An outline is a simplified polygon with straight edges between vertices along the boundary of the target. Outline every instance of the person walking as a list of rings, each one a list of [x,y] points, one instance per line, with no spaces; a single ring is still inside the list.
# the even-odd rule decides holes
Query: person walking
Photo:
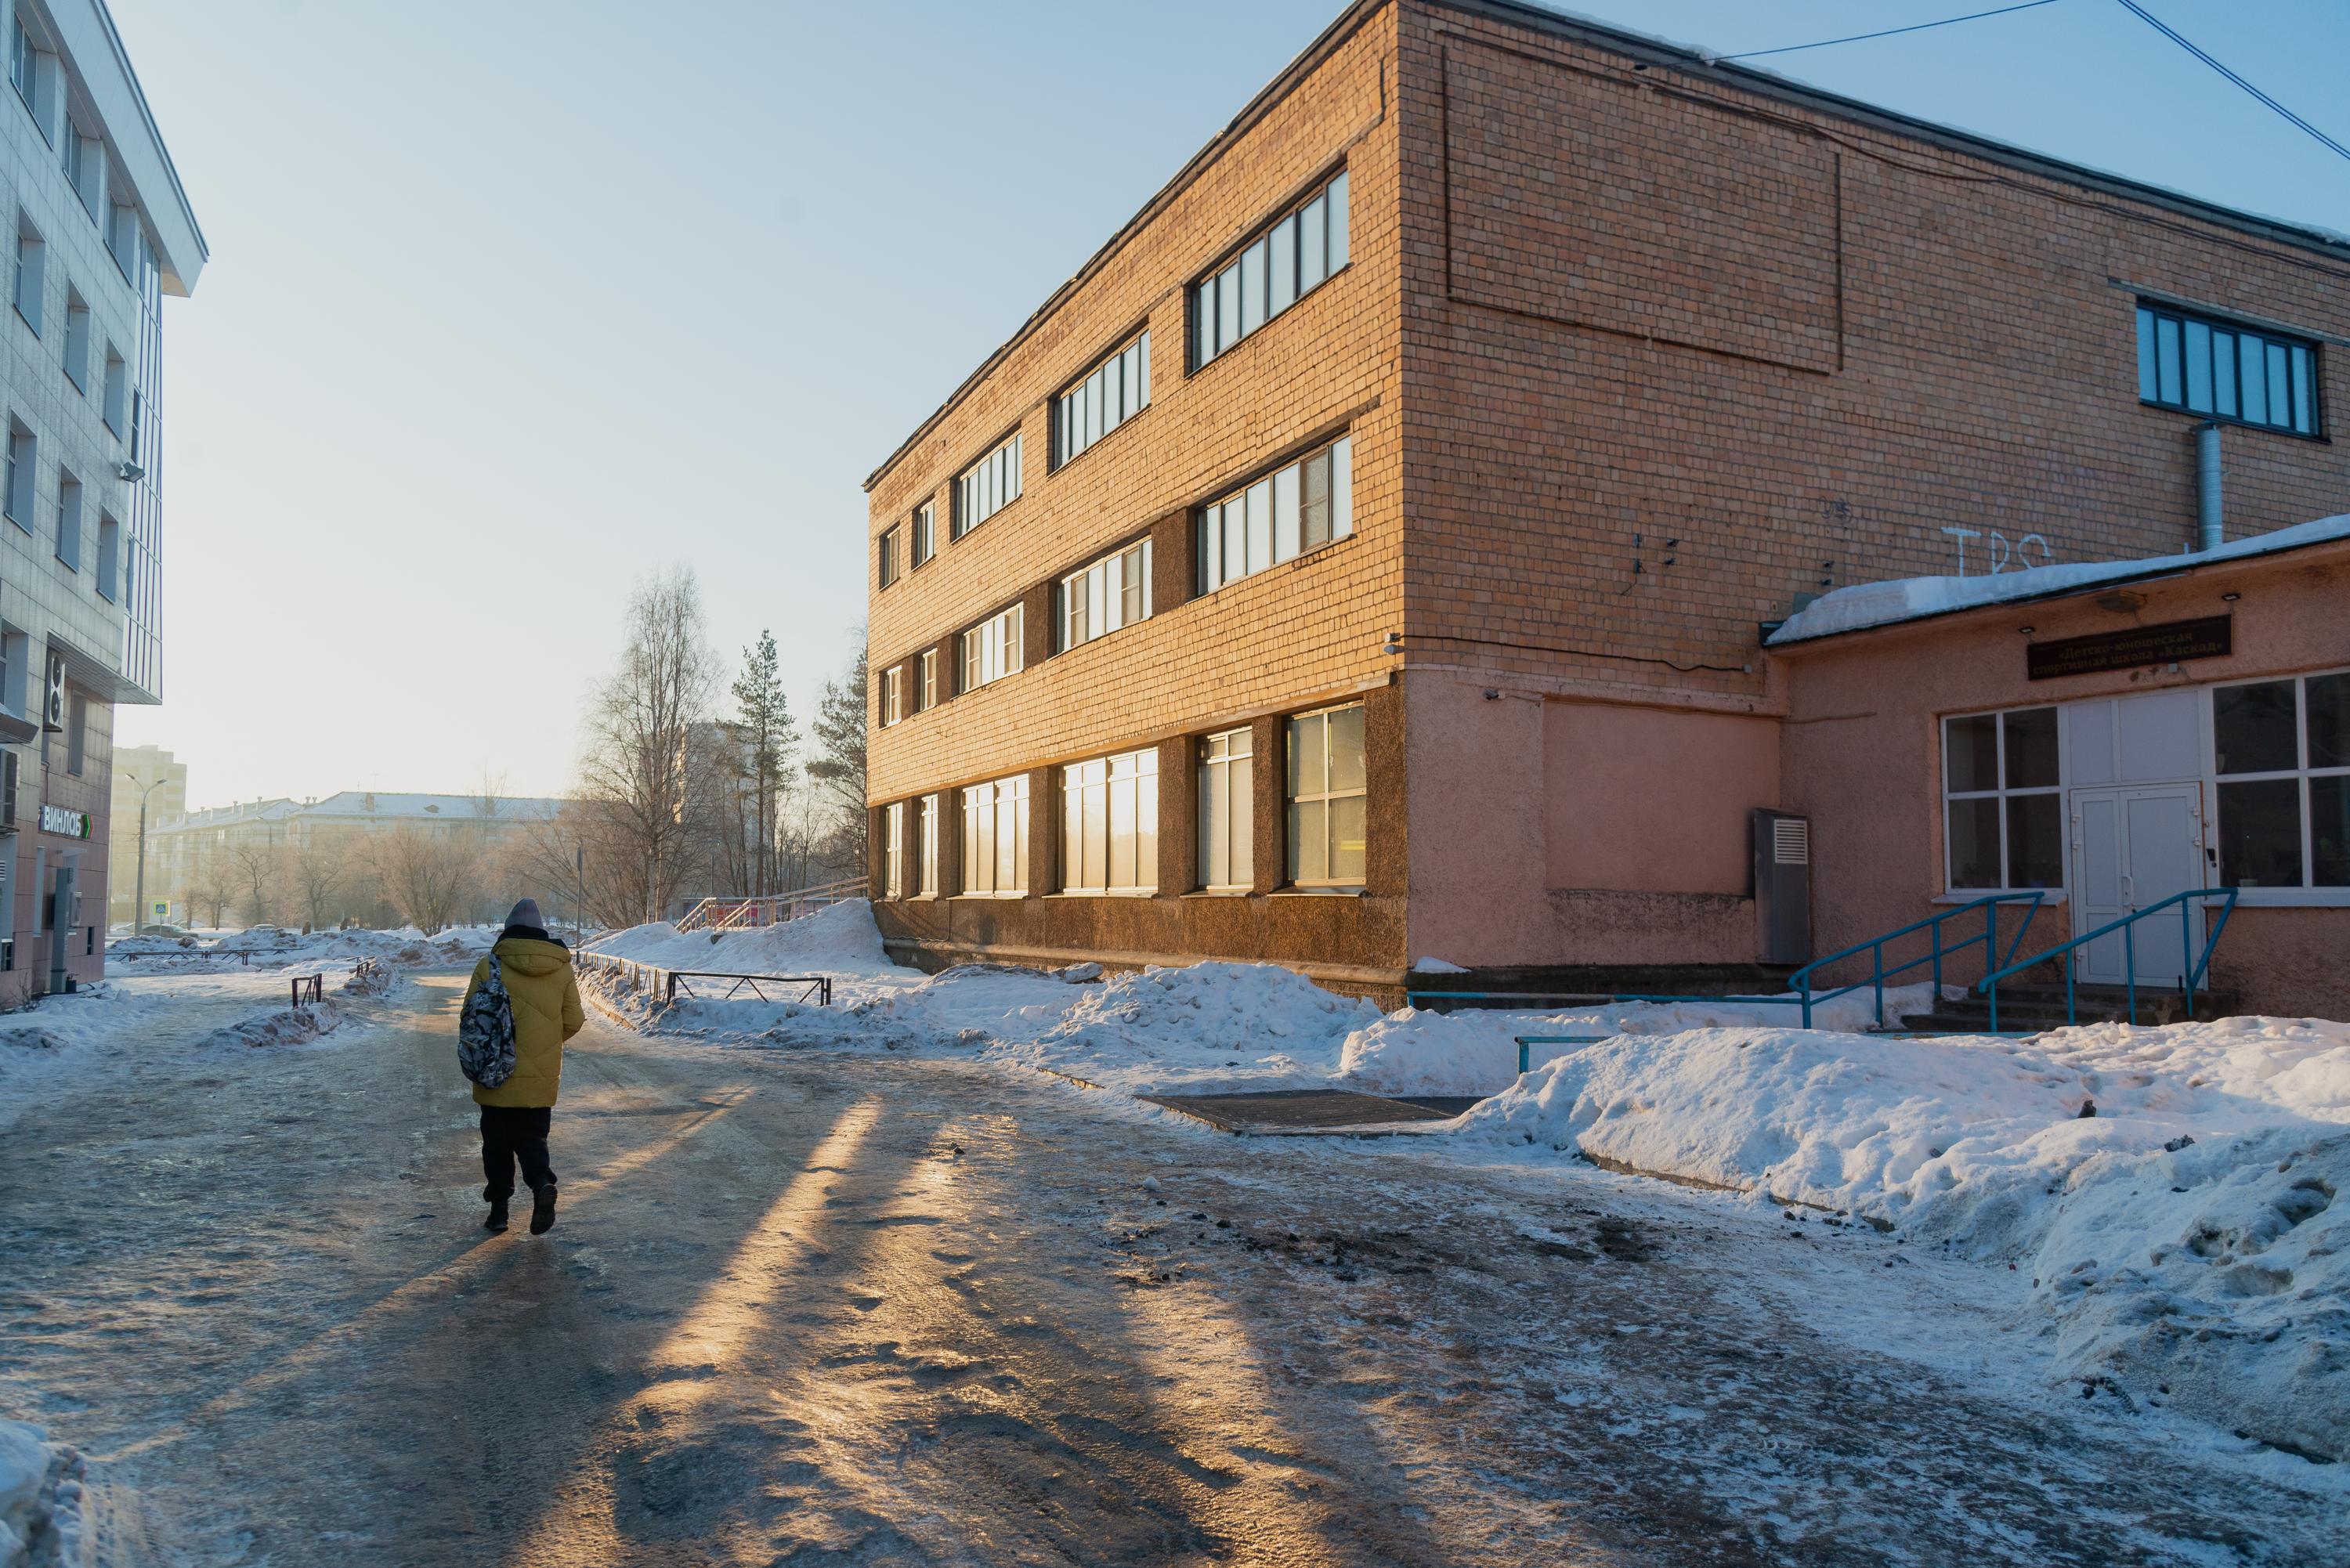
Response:
[[[493,1088],[474,1084],[472,1096],[479,1104],[485,1198],[491,1207],[484,1227],[494,1232],[506,1231],[516,1162],[534,1199],[529,1231],[542,1235],[554,1225],[557,1186],[548,1153],[551,1111],[557,1099],[565,1044],[583,1025],[584,1014],[569,949],[547,932],[536,901],[525,897],[514,906],[490,955],[476,964],[465,994],[468,1001],[486,983],[493,961],[511,1000],[514,1033],[514,1071]]]

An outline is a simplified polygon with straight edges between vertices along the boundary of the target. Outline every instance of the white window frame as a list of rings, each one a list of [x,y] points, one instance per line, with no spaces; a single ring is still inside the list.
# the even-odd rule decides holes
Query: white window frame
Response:
[[[1024,606],[1015,603],[960,634],[959,691],[968,692],[1020,671],[1024,666]]]
[[[1201,507],[1197,514],[1195,574],[1202,596],[1292,559],[1334,545],[1354,534],[1350,434],[1311,451]],[[1326,518],[1316,519],[1311,499],[1316,467],[1326,464]]]
[[[1242,893],[1254,888],[1253,729],[1246,725],[1201,737],[1198,747],[1198,882],[1202,890],[1213,893]],[[1214,815],[1220,805],[1224,815],[1223,832],[1217,832]]]
[[[904,836],[906,822],[905,802],[892,802],[884,808],[885,829],[884,861],[884,897],[893,901],[904,897]]]
[[[1147,327],[1095,363],[1055,398],[1052,428],[1052,468],[1057,470],[1149,406],[1149,334]]]
[[[951,521],[952,537],[960,539],[1022,495],[1022,432],[1015,431],[957,475],[954,509]]]
[[[1342,168],[1329,182],[1287,210],[1190,289],[1191,361],[1195,371],[1252,336],[1345,269],[1350,257],[1348,175]]]
[[[962,792],[962,897],[1024,898],[1028,888],[1029,782],[1024,774],[965,787]]]
[[[1062,770],[1062,891],[1066,894],[1105,896],[1149,896],[1158,889],[1158,753],[1152,747],[1066,765]]]
[[[1152,541],[1146,537],[1064,576],[1055,587],[1059,600],[1058,625],[1063,652],[1151,617]]]
[[[938,836],[941,821],[941,798],[937,793],[920,796],[915,821],[918,875],[916,896],[933,898],[939,892]]]
[[[917,660],[916,711],[927,711],[938,704],[937,675],[938,650],[930,648],[920,654]]]
[[[903,687],[901,666],[890,665],[881,671],[881,688],[879,697],[879,725],[884,728],[894,726],[903,719]]]
[[[1367,814],[1368,751],[1367,715],[1365,704],[1357,701],[1291,716],[1284,723],[1284,822],[1285,867],[1290,885],[1302,888],[1358,889],[1365,887],[1367,876],[1368,826]],[[1359,798],[1365,802],[1365,862],[1362,876],[1306,877],[1303,857],[1294,846],[1302,839],[1299,807],[1321,803],[1324,826],[1324,861],[1326,871],[1335,861],[1336,801]],[[1333,717],[1350,711],[1364,716],[1364,777],[1359,786],[1335,788],[1328,732]],[[1322,777],[1311,782],[1301,777],[1294,788],[1288,783],[1288,774],[1296,769],[1298,726],[1317,722],[1322,725]]]
[[[2307,681],[2333,677],[2350,678],[2350,667],[2215,682],[2204,690],[2204,714],[2210,842],[2217,861],[2211,885],[2222,887],[2229,869],[2225,859],[2223,785],[2288,780],[2297,780],[2301,825],[2302,883],[2297,887],[2275,885],[2241,887],[2239,902],[2257,906],[2340,907],[2350,904],[2350,886],[2315,883],[2315,820],[2311,798],[2313,779],[2350,777],[2350,765],[2312,765],[2309,749]],[[2220,773],[2218,698],[2227,689],[2289,682],[2294,690],[2296,767],[2291,769]]]
[[[894,524],[881,532],[877,544],[877,576],[879,589],[886,590],[901,578],[904,574],[900,559],[901,533],[899,524]]]
[[[2067,794],[2069,779],[2067,703],[2040,702],[1992,710],[1978,710],[1940,715],[1936,721],[1940,781],[1939,830],[1942,845],[1942,886],[1947,897],[1967,900],[2006,893],[2062,893],[2069,887],[2071,832]],[[2059,879],[2045,887],[2012,885],[2012,854],[2010,798],[2052,794],[2057,798],[2060,840]],[[1950,807],[1954,802],[1996,798],[2002,887],[1957,887],[1954,876]],[[2048,785],[2007,786],[2007,722],[2009,715],[2043,711],[2054,712],[2058,769],[2055,781]],[[1950,725],[1981,717],[1995,719],[1994,789],[1952,789]]]
[[[924,501],[911,514],[910,531],[910,570],[916,569],[933,558],[936,553],[935,524],[935,503]]]

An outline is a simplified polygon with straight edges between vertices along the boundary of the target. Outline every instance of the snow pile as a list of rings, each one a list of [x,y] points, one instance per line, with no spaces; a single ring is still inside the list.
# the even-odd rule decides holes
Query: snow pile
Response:
[[[41,1428],[0,1417],[0,1568],[33,1568],[33,1564],[78,1564],[92,1560],[86,1537],[84,1511],[86,1461],[70,1446],[47,1443]]]
[[[1718,1002],[1627,1003],[1562,1012],[1536,1013],[1481,1009],[1445,1012],[1408,1008],[1370,1023],[1347,1039],[1335,1075],[1346,1086],[1372,1094],[1447,1096],[1491,1095],[1508,1087],[1517,1077],[1519,1035],[1659,1035],[1701,1028],[1751,1026],[1801,1018],[1799,1009],[1770,1003]],[[1819,1027],[1853,1030],[1867,1027],[1874,996],[1865,990],[1815,1006],[1814,1019]],[[1903,1016],[1930,1010],[1932,987],[1887,987],[1881,1023],[1893,1026]],[[1573,1044],[1530,1044],[1527,1060],[1536,1065],[1578,1048]]]
[[[364,957],[358,960],[339,988],[343,992],[360,997],[376,997],[388,994],[396,984],[400,972],[397,968],[382,960]]]
[[[1462,1118],[1461,1137],[1572,1150],[1605,1161],[1856,1213],[1897,1234],[2029,1269],[2066,1375],[2104,1379],[2140,1399],[2178,1402],[2283,1446],[2332,1458],[2350,1458],[2350,1208],[2332,1201],[2350,1182],[2350,1025],[2315,1021],[2241,1018],[2155,1028],[2093,1024],[2021,1042],[1984,1037],[1908,1040],[1785,1029],[1701,1029],[1659,1038],[1623,1035],[1568,1051]]]
[[[452,927],[429,938],[413,926],[394,931],[370,929],[325,929],[305,934],[273,927],[255,927],[209,942],[151,937],[124,938],[108,945],[109,964],[139,973],[213,971],[238,960],[254,970],[283,969],[375,959],[408,967],[443,967],[478,957],[495,941],[499,927]]]
[[[826,907],[802,918],[773,926],[735,930],[680,932],[672,923],[661,922],[627,929],[587,943],[582,950],[672,970],[735,973],[865,975],[879,973],[911,977],[914,972],[899,968],[887,956],[867,900],[854,899]]]
[[[336,1003],[328,1000],[265,1013],[215,1032],[200,1043],[206,1046],[238,1044],[252,1047],[279,1046],[305,1044],[338,1028],[343,1020]]]

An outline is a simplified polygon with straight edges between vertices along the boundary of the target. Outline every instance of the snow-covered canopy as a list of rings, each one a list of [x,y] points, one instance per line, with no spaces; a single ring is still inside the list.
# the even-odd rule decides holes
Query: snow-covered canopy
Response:
[[[1980,576],[1924,576],[1858,585],[1833,590],[1788,618],[1765,642],[1774,648],[1866,628],[1882,626],[1995,604],[2039,598],[2350,538],[2350,513],[2225,544],[2211,550],[2147,558],[2050,566]]]

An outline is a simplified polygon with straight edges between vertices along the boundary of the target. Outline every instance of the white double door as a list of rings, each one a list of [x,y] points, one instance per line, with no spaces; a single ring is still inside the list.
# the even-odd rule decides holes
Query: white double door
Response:
[[[2176,896],[2208,885],[2200,784],[2184,783],[2070,791],[2074,930],[2080,935]],[[2077,977],[2085,982],[2118,984],[2132,977],[2141,983],[2177,985],[2203,938],[2202,911],[2181,902],[2137,921],[2128,933],[2114,931],[2077,949]]]

